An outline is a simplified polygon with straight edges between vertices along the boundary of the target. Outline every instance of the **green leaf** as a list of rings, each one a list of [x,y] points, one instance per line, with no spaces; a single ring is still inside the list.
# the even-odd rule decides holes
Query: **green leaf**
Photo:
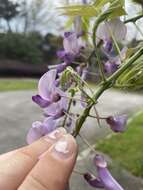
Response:
[[[65,86],[67,82],[67,80],[68,82],[71,77],[71,72],[66,69],[66,71],[65,69],[60,78],[60,84],[62,88],[63,90]]]
[[[65,28],[67,28],[71,27],[74,21],[74,17],[70,17],[66,23],[65,24]]]
[[[97,8],[94,7],[96,6],[90,5],[81,5],[83,6],[78,5],[76,6],[62,7],[63,11],[63,14],[69,16],[86,16],[90,17],[97,16],[99,12]]]
[[[86,5],[72,5],[59,8],[62,10],[62,11],[64,15],[71,16],[82,16],[91,17],[98,16],[101,12],[103,7],[106,3],[110,3],[109,10],[111,10],[110,17],[108,18],[113,18],[113,17],[125,15],[126,14],[123,4],[124,6],[124,0],[100,0],[102,1],[98,0],[95,3]]]
[[[122,88],[137,89],[143,89],[143,63],[142,65],[143,61],[143,56],[135,62],[131,67],[120,76],[116,82],[116,85],[121,87]]]
[[[115,7],[111,13],[109,14],[108,18],[111,19],[116,18],[114,17],[122,16],[127,14],[124,8],[122,7]]]

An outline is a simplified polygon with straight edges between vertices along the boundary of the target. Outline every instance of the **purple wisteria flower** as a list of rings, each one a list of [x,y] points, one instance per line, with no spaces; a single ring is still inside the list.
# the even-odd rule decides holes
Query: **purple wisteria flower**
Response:
[[[79,56],[80,50],[82,47],[81,41],[78,35],[74,32],[66,32],[64,33],[64,37],[63,44],[64,50],[61,50],[57,52],[57,56],[61,59],[64,60],[65,63],[69,64],[73,62],[75,58]]]
[[[104,49],[107,53],[112,51],[113,47],[113,44],[111,39],[105,39],[104,42],[103,47]]]
[[[112,43],[112,35],[113,35],[115,40],[118,42],[120,42],[124,40],[126,36],[127,32],[127,28],[123,22],[118,18],[114,18],[116,19],[113,19],[109,21],[103,22],[105,23],[100,24],[97,30],[96,37],[97,35],[97,40],[96,38],[97,44],[101,39],[103,42],[103,46],[105,50],[105,51],[110,52],[112,49],[113,44]]]
[[[116,61],[116,60],[112,61],[113,60],[108,60],[104,65],[104,69],[106,74],[107,72],[107,75],[111,75],[112,74],[116,71],[118,70],[119,66]],[[118,61],[119,60],[117,60],[117,61]]]
[[[64,71],[68,65],[67,63],[62,63],[60,64],[56,67],[57,73],[60,73]]]
[[[126,57],[127,49],[127,47],[125,47],[121,50],[120,55],[114,57],[109,55],[108,54],[108,59],[109,59],[105,64],[104,62],[104,67],[105,71],[108,75],[112,74],[116,71],[117,71],[120,66],[121,66],[122,62]]]
[[[106,121],[110,127],[114,132],[124,132],[126,129],[125,125],[126,127],[127,124],[127,116],[125,115],[121,115],[123,116],[113,116],[115,117],[111,116],[106,119]]]
[[[56,129],[57,125],[56,127],[56,121],[52,119],[54,118],[50,117],[48,118],[46,118],[43,123],[39,121],[37,121],[32,124],[32,128],[29,131],[27,135],[27,143],[30,144],[37,140],[43,136],[51,132]]]
[[[100,155],[96,155],[94,159],[95,167],[96,165],[98,177],[96,177],[88,173],[84,175],[84,179],[88,182],[89,185],[95,188],[99,188],[107,190],[123,190],[123,189],[120,185],[112,176],[107,168],[107,164],[104,158]]]
[[[58,90],[60,89],[56,87],[55,83],[57,74],[57,70],[53,69],[54,70],[51,70],[44,74],[39,81],[38,88],[38,95],[32,97],[32,100],[36,103],[41,107],[43,108],[48,107],[51,103],[59,101],[61,97],[60,93],[62,93],[62,91]]]
[[[85,173],[87,174],[84,174],[84,178],[90,186],[97,188],[104,188],[104,186],[101,181],[100,179],[89,173]]]
[[[46,117],[50,117],[49,116],[53,118],[53,119],[57,119],[65,115],[66,110],[67,112],[68,104],[68,99],[66,97],[62,97],[60,101],[53,103],[51,105],[44,109],[44,114]]]
[[[112,176],[108,170],[107,168],[107,164],[103,156],[99,155],[96,155],[94,159],[95,164],[97,169],[98,176],[104,186],[105,189],[108,190],[123,190],[123,189],[119,184]]]

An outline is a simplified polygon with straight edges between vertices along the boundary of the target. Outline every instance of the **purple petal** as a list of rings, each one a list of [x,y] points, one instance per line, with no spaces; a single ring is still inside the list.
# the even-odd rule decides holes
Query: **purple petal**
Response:
[[[100,155],[96,155],[95,160],[94,159],[97,168],[98,176],[104,186],[105,189],[108,190],[123,190],[123,189],[120,185],[112,176],[108,170],[106,166],[108,164],[105,164],[106,162],[102,156]]]
[[[52,69],[54,70],[51,70],[44,74],[39,81],[38,88],[39,94],[43,99],[48,100],[51,98],[51,91],[53,91],[54,86],[55,88],[54,84],[56,77],[57,73],[56,69]]]
[[[73,62],[76,56],[75,54],[68,52],[63,51],[59,51],[58,50],[57,55],[60,59],[64,60],[65,63],[68,64]],[[67,66],[67,65],[66,64],[66,66]]]
[[[118,70],[118,65],[109,61],[107,61],[104,65],[105,72],[110,75],[111,74],[112,74],[116,71]]]
[[[87,78],[88,72],[86,67],[85,69],[83,69],[81,78],[83,79],[81,80],[87,80]]]
[[[104,188],[104,186],[99,178],[97,178],[94,176],[88,173],[86,173],[85,175],[84,173],[84,178],[90,186],[97,188]]]
[[[58,80],[55,80],[54,84],[57,88],[60,84],[60,79],[56,79]]]
[[[35,95],[37,96],[32,96],[32,100],[40,106],[41,108],[45,108],[51,104],[51,102],[47,100],[45,100],[39,95]]]
[[[64,71],[66,69],[67,65],[66,63],[61,63],[63,64],[59,64],[57,67],[57,72],[60,73]]]
[[[71,33],[71,34],[67,36],[69,37],[65,37],[63,43],[64,48],[66,53],[69,53],[75,55],[79,53],[80,48],[78,43],[78,39],[76,33]]]
[[[27,143],[30,144],[37,140],[43,136],[43,126],[41,122],[37,121],[33,123],[32,126],[32,127],[29,131],[27,135]]]
[[[118,18],[114,18],[116,19],[113,19],[109,21],[104,23],[105,24],[100,24],[97,30],[97,44],[99,40],[102,39],[103,41],[108,39],[109,41],[112,38],[111,33],[112,30],[113,35],[116,40],[117,41],[119,42],[123,40],[124,39],[125,39],[127,32],[127,28],[123,22]]]
[[[73,33],[74,32],[65,32],[64,35],[65,39],[66,38],[70,37]]]
[[[104,40],[104,44],[103,45],[104,49],[107,53],[111,52],[111,51],[113,47],[113,45],[112,40],[106,39],[108,40]]]
[[[65,52],[64,50],[60,50],[58,51],[57,52],[57,56],[61,59],[63,59],[64,58],[66,53]]]
[[[72,133],[73,132],[75,128],[76,122],[77,117],[73,114],[70,114],[67,120],[66,124],[68,133]]]
[[[81,76],[82,74],[82,70],[83,70],[81,66],[77,66],[76,69],[77,73]]]
[[[56,121],[51,117],[49,117],[45,119],[43,123],[43,131],[44,135],[45,135],[53,131],[57,128]]]
[[[61,100],[59,102],[55,103],[53,103],[48,107],[44,110],[44,114],[47,116],[50,116],[54,118],[55,119],[57,119],[63,116],[64,115],[64,111],[68,110],[67,109],[67,105],[68,106],[66,98],[61,98]]]
[[[86,104],[87,99],[85,95],[82,93],[81,96],[81,104],[83,108],[86,108],[87,106],[87,102]]]
[[[126,127],[125,127],[127,123],[127,116],[125,115],[121,115],[123,116],[114,116],[116,117],[111,116],[106,119],[106,120],[110,127],[114,132],[124,132],[126,129]]]
[[[72,63],[75,59],[76,56],[78,56],[71,53],[66,53],[64,57],[64,61],[68,64]]]

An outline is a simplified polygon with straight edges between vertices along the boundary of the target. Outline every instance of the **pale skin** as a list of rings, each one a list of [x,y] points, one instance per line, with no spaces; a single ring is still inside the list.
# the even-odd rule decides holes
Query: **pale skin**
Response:
[[[0,189],[7,190],[65,190],[71,174],[76,161],[77,153],[77,145],[74,139],[71,135],[67,134],[65,130],[61,128],[55,132],[51,135],[44,137],[30,145],[21,148],[2,155],[0,157]]]

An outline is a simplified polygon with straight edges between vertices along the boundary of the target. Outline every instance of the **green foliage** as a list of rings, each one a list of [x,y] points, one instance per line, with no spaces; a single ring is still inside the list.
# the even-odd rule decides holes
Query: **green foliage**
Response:
[[[137,61],[133,63],[131,67],[130,67],[124,72],[123,73],[118,79],[115,84],[121,88],[131,89],[138,90],[143,89],[143,56],[141,56]]]
[[[0,82],[0,92],[7,91],[12,91],[23,90],[27,90],[36,89],[37,85],[37,81],[35,80],[18,80],[14,79],[16,80],[10,79],[12,80],[5,79],[1,79]]]
[[[19,4],[15,3],[15,5],[12,1],[6,0],[0,0],[0,18],[2,18],[8,21],[15,17],[19,12],[17,8],[19,7]]]
[[[125,15],[126,13],[124,9],[124,1],[116,0],[117,1],[109,0],[105,0],[99,1],[99,0],[95,2],[96,3],[85,5],[73,5],[62,7],[60,8],[63,10],[63,14],[69,16],[83,16],[90,17],[99,16],[97,15],[101,14],[102,9],[105,4],[110,3],[109,10],[110,8],[110,15],[113,19],[113,17]]]
[[[1,34],[0,37],[0,56],[1,58],[16,59],[30,63],[38,63],[42,61],[42,53],[39,47],[40,47],[41,42],[42,40],[40,35],[36,33],[30,33],[27,35],[16,33],[8,33],[6,34]]]
[[[142,152],[143,142],[142,138],[143,136],[143,112],[140,112],[140,113],[136,115],[132,118],[128,124],[126,132],[122,134],[118,134],[114,135],[110,138],[100,141],[97,144],[96,149],[101,151],[107,154],[121,166],[128,170],[129,171],[133,174],[137,176],[143,177],[143,150]]]
[[[72,76],[72,74],[70,70],[66,69],[65,69],[63,73],[62,71],[62,74],[60,78],[60,84],[62,88],[63,89],[64,89],[67,82],[69,82]]]

